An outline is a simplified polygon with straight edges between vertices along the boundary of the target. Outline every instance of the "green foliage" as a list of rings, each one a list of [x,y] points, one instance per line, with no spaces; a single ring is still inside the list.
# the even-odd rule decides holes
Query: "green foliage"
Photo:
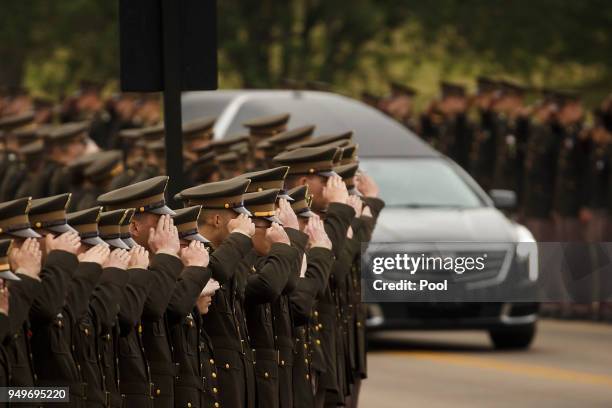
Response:
[[[553,0],[512,1],[507,0],[333,0],[219,0],[220,77],[222,87],[275,87],[285,78],[322,81],[334,84],[336,90],[350,94],[366,88],[383,93],[389,79],[411,82],[428,97],[433,94],[441,77],[467,81],[479,73],[507,76],[535,85],[580,87],[599,96],[610,83],[612,59],[612,4],[606,0],[561,1]],[[5,2],[0,18],[0,83],[13,83],[21,81],[38,92],[57,96],[74,88],[80,79],[115,80],[118,72],[117,0],[29,0]]]

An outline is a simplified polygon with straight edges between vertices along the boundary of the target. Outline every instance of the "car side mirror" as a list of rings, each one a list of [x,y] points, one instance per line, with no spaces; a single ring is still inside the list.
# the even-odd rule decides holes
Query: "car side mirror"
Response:
[[[492,200],[496,208],[506,210],[515,208],[517,204],[517,199],[516,194],[513,190],[493,189],[489,193]]]

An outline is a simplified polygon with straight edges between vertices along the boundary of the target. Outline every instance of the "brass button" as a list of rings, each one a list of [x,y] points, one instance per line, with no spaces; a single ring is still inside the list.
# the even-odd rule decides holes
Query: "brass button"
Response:
[[[306,374],[306,379],[309,380],[310,379],[310,375],[308,374]]]
[[[307,358],[304,360],[307,365],[309,362]]]
[[[267,372],[265,372],[264,375],[265,378],[269,378],[269,373]]]
[[[314,316],[318,316],[319,315],[318,311],[314,311]]]
[[[280,364],[281,362],[281,366],[284,366],[285,364],[284,360],[281,360]]]
[[[220,406],[221,405],[217,402],[214,403],[215,408],[219,408]]]
[[[214,359],[210,358],[212,359],[209,360],[210,364],[214,364]]]
[[[191,402],[188,402],[187,405],[188,408],[191,408],[192,406]]]
[[[318,338],[316,341],[317,346],[318,345],[322,344],[321,343],[321,342]]]
[[[212,378],[217,378],[217,375],[214,371],[212,374]]]
[[[226,363],[225,366],[226,369],[229,369],[230,367],[229,363]]]
[[[215,387],[213,387],[213,393],[218,393],[218,389]]]
[[[160,396],[159,395],[161,394],[161,390],[160,389],[156,389],[156,395]]]

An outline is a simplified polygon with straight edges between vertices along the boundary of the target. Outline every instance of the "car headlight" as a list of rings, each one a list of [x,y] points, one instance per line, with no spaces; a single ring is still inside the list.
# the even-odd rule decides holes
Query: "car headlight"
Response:
[[[517,238],[516,251],[516,255],[519,260],[528,262],[528,276],[531,281],[537,281],[539,272],[538,257],[538,250],[537,243],[531,232],[524,226],[520,224],[515,224]]]

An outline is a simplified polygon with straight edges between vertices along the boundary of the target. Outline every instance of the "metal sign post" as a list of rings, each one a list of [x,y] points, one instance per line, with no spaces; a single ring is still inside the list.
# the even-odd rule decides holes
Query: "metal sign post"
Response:
[[[165,132],[166,173],[170,178],[167,190],[169,199],[173,202],[173,197],[184,188],[183,150],[182,143],[181,92],[180,28],[180,2],[175,0],[161,0],[162,20],[162,35],[163,85],[164,118]]]

